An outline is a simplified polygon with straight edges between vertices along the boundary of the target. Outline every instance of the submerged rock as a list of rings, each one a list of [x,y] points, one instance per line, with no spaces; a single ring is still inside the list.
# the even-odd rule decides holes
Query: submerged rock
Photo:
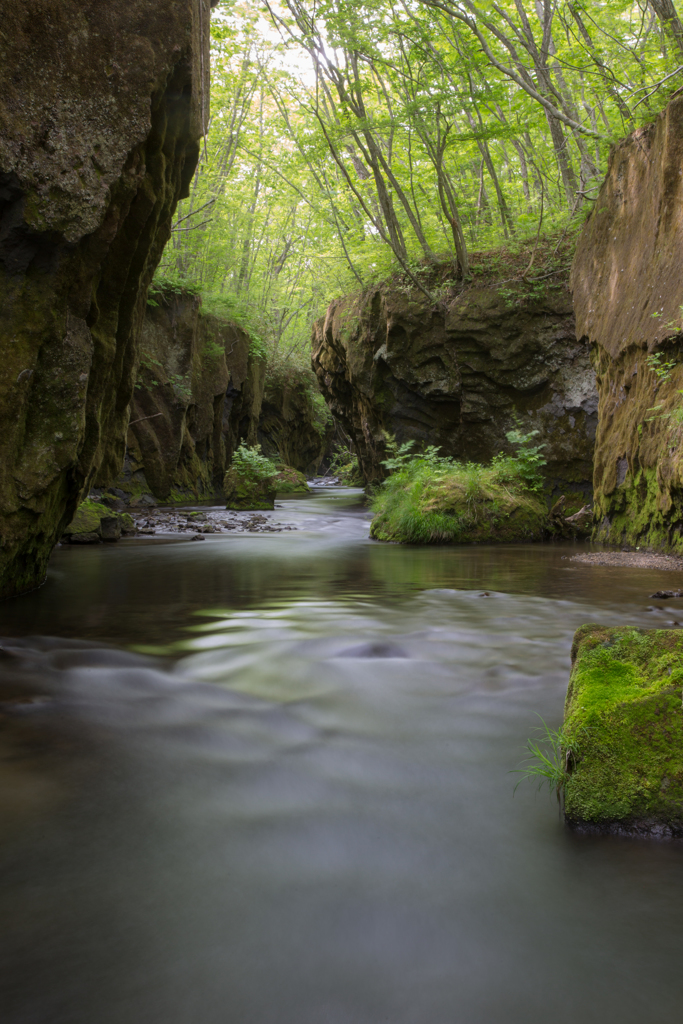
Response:
[[[566,283],[561,278],[538,294],[530,294],[523,285],[470,284],[451,292],[451,297],[437,308],[430,305],[424,296],[390,281],[330,304],[326,317],[314,326],[312,363],[330,409],[352,439],[366,483],[381,479],[387,474],[381,463],[387,456],[386,433],[400,441],[439,446],[443,455],[486,464],[501,451],[511,452],[506,436],[520,416],[523,430],[538,429],[538,443],[545,444],[547,492],[566,496],[568,509],[579,509],[591,493],[593,441],[596,423],[597,393],[587,345],[575,337],[571,299]]]
[[[121,466],[135,371],[137,338],[149,282],[169,234],[176,203],[186,194],[197,162],[199,142],[208,118],[210,0],[110,0],[106,3],[61,0],[37,4],[31,0],[3,3],[0,124],[0,281],[2,370],[0,374],[0,597],[32,589],[43,579],[49,555],[96,475],[110,483]]]
[[[613,149],[605,182],[578,243],[571,276],[578,334],[592,345],[599,390],[599,421],[595,453],[596,538],[605,542],[683,552],[683,450],[681,446],[683,367],[680,354],[683,335],[683,175],[683,96],[677,95],[653,124],[639,128]]]
[[[646,630],[588,625],[576,631],[572,652],[572,671],[565,706],[565,816],[568,824],[579,830],[659,835],[683,835],[683,630]]]

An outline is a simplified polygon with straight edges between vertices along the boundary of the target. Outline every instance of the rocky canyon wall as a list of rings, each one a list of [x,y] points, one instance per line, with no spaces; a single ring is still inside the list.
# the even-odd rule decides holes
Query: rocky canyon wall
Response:
[[[422,296],[388,282],[358,295],[335,301],[314,328],[312,361],[328,406],[354,442],[366,482],[382,478],[387,433],[401,442],[413,439],[420,445],[439,445],[442,454],[485,463],[501,450],[511,451],[505,436],[519,418],[524,430],[539,430],[538,442],[546,445],[548,493],[565,493],[575,506],[590,496],[597,398],[587,344],[576,339],[570,294],[565,282],[530,295],[525,285],[470,284],[436,308]]]
[[[318,389],[318,383],[311,369],[275,360],[267,367],[264,394],[257,436],[265,454],[276,458],[305,474],[314,475],[318,473],[324,458],[329,452],[334,431],[333,420]]]
[[[595,503],[598,540],[634,546],[646,546],[683,553],[683,398],[683,364],[681,347],[683,317],[683,96],[675,97],[654,124],[638,130],[615,147],[611,155],[607,177],[579,241],[571,274],[578,334],[592,345],[599,392],[599,419],[595,455]]]
[[[236,324],[202,312],[200,296],[180,291],[154,291],[140,332],[138,369],[131,407],[127,451],[123,470],[112,491],[117,497],[135,504],[153,499],[164,502],[211,499],[222,495],[223,477],[239,441],[256,444],[265,380],[265,360],[250,353],[250,338]]]
[[[136,362],[136,341],[145,307],[147,287],[168,236],[175,206],[186,191],[196,164],[201,134],[208,117],[208,37],[211,0],[4,0],[0,30],[0,369],[0,597],[22,592],[42,582],[51,549],[95,478],[114,479],[122,461]]]

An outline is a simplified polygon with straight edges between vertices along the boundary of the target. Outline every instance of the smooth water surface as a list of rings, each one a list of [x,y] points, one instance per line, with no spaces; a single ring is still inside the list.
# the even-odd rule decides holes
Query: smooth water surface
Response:
[[[560,723],[573,630],[584,622],[657,626],[678,622],[683,603],[650,601],[649,593],[681,585],[677,573],[595,567],[568,562],[573,546],[402,548],[368,541],[368,515],[355,492],[331,491],[285,504],[279,517],[302,528],[292,533],[209,537],[202,543],[130,540],[114,546],[57,550],[44,588],[0,607],[7,648],[1,672],[15,699],[4,706],[0,769],[2,969],[0,975],[0,1020],[9,1024],[525,1024],[530,1021],[679,1022],[683,992],[683,849],[679,844],[575,836],[563,828],[555,801],[512,776],[540,715],[553,726]],[[81,643],[156,652],[156,660]],[[36,635],[71,638],[59,646]]]

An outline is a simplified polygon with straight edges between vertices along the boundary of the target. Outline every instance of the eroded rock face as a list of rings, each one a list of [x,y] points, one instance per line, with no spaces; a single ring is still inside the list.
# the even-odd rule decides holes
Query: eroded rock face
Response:
[[[387,432],[401,442],[412,439],[421,444],[440,446],[442,454],[485,463],[499,452],[512,450],[505,437],[518,415],[524,429],[539,429],[537,441],[546,444],[548,490],[553,494],[565,493],[578,506],[590,493],[597,400],[588,347],[575,338],[571,301],[566,285],[547,290],[542,297],[527,298],[523,288],[503,290],[494,286],[470,286],[435,311],[424,298],[385,284],[366,292],[334,302],[314,328],[312,364],[331,410],[353,440],[366,481],[382,479]]]
[[[114,478],[122,461],[136,359],[136,341],[148,284],[168,236],[175,205],[185,193],[196,164],[200,137],[208,115],[208,62],[209,0],[42,0],[16,0],[3,4],[0,43],[0,323],[0,463],[3,469],[0,485],[0,596],[26,591],[42,580],[51,550],[94,478]]]
[[[599,539],[683,552],[683,453],[681,449],[683,368],[681,357],[683,283],[683,97],[674,98],[654,124],[638,130],[613,149],[606,180],[579,241],[571,274],[578,334],[592,344],[599,390],[599,420],[595,456],[595,497]],[[655,372],[646,360],[658,354],[660,363],[674,363],[665,374]]]
[[[236,445],[242,440],[255,444],[264,385],[265,361],[250,354],[250,338],[233,323],[202,313],[200,297],[186,292],[156,292],[140,330],[138,373],[131,408],[127,455],[123,472],[114,486],[134,501],[149,492],[159,501],[184,501],[222,496],[224,476]]]
[[[317,380],[311,370],[276,363],[267,369],[258,433],[259,440],[265,454],[275,458],[301,472],[312,476],[319,472],[321,464],[329,449],[334,431],[333,421],[318,390]]]

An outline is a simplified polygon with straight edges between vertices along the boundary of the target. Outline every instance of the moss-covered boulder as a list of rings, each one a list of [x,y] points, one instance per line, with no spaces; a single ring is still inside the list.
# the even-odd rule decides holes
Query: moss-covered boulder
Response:
[[[133,520],[129,514],[116,512],[105,505],[91,499],[86,499],[78,508],[73,519],[64,532],[64,539],[71,543],[83,544],[96,543],[103,541],[116,541],[125,533],[135,533],[135,528]]]
[[[288,466],[283,466],[279,470],[270,480],[277,493],[310,493],[310,491],[305,475],[292,467]]]
[[[255,474],[241,471],[234,465],[226,472],[223,483],[227,509],[236,510],[273,510],[276,491],[273,481],[275,476],[260,477]]]
[[[586,624],[576,632],[572,653],[572,672],[566,700],[564,733],[565,741],[565,814],[568,824],[578,829],[656,835],[683,835],[683,630],[643,630],[629,627],[610,628]]]
[[[393,474],[375,491],[372,503],[374,514],[369,535],[378,540],[405,543],[459,543],[463,544],[527,542],[541,540],[548,531],[548,510],[541,497],[512,478],[504,462],[491,467],[452,464],[443,470],[425,461],[414,461]]]

